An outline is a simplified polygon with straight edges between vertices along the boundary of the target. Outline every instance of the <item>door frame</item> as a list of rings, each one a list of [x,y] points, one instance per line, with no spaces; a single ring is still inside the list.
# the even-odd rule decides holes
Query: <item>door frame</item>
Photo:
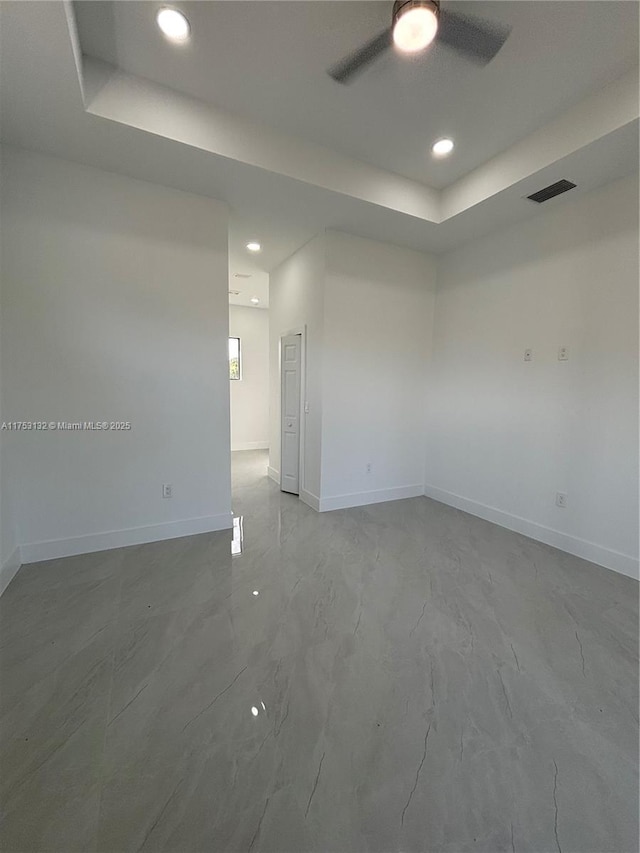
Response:
[[[282,486],[282,360],[282,341],[284,337],[297,335],[301,337],[300,364],[300,401],[299,424],[299,488],[298,499],[306,486],[304,462],[305,456],[306,416],[305,410],[306,396],[306,324],[281,333],[279,337],[278,363],[279,367],[279,393],[280,397],[279,416],[280,463],[279,480],[279,485]]]

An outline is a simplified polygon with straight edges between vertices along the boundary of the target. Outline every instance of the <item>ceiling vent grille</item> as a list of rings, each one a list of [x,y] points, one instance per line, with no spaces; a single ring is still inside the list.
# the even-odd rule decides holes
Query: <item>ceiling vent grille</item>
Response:
[[[556,196],[576,187],[577,185],[565,179],[559,181],[542,189],[526,197],[529,199],[538,203],[542,203]]]

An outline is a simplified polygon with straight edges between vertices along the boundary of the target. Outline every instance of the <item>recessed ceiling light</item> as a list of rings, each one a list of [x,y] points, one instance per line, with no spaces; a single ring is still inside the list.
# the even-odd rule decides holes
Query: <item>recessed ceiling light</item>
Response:
[[[229,295],[237,296],[240,295],[241,291],[237,290],[230,290],[228,291]]]
[[[256,297],[252,297],[250,300],[251,303],[255,305],[259,304],[260,300]]]
[[[454,143],[452,139],[448,138],[443,138],[438,140],[433,144],[432,149],[433,154],[438,157],[444,157],[451,153],[454,148]]]
[[[424,49],[434,40],[438,27],[438,6],[430,0],[401,0],[395,3],[394,10],[393,41],[397,48],[404,52],[411,53]]]
[[[261,251],[261,244],[258,242],[253,241],[246,244],[246,248],[250,251],[253,252],[257,252]]]
[[[183,13],[175,9],[169,8],[162,8],[157,13],[156,20],[159,27],[165,36],[172,41],[177,42],[185,42],[190,37],[190,26],[189,22]]]
[[[243,279],[247,279],[253,276],[250,275],[252,274],[240,273],[235,273],[234,276],[236,278]]]

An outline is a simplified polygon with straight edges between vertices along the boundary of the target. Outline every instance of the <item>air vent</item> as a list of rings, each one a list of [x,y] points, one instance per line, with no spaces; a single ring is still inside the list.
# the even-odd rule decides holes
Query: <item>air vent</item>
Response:
[[[252,277],[251,274],[235,273],[233,278],[244,279],[248,279]]]
[[[563,179],[531,195],[527,196],[528,199],[538,203],[542,203],[556,196],[576,187],[577,185],[565,179]]]

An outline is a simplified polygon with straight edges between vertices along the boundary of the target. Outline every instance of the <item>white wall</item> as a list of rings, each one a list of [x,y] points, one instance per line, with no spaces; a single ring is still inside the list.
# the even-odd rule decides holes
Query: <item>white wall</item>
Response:
[[[327,252],[324,327],[321,509],[331,509],[423,494],[426,372],[430,354],[435,298],[435,262],[429,256],[395,246],[329,231],[327,235]]]
[[[638,535],[638,180],[627,179],[543,211],[535,218],[448,254],[439,263],[434,346],[433,404],[427,438],[426,493],[610,567],[637,576]],[[568,505],[563,510],[555,505],[556,491],[568,494]],[[557,361],[558,346],[569,346],[569,361]],[[523,362],[524,348],[533,348],[533,362]]]
[[[423,254],[329,230],[310,241],[270,276],[271,362],[271,473],[275,478],[280,470],[280,435],[279,339],[284,333],[307,326],[306,398],[310,411],[305,417],[305,481],[300,495],[317,509],[327,510],[423,494],[424,486],[424,448],[426,373],[430,353],[435,295],[435,263]]]
[[[241,380],[230,382],[231,408],[231,451],[240,450],[261,449],[269,447],[269,311],[261,309],[229,305],[229,335],[241,338]]]
[[[279,346],[280,338],[291,331],[306,328],[306,399],[310,408],[304,419],[304,467],[301,495],[313,505],[319,501],[321,470],[322,380],[322,365],[324,312],[325,238],[323,233],[310,241],[279,266],[270,276],[270,442],[269,465],[271,477],[279,478],[280,462],[280,397]]]
[[[0,431],[0,596],[20,567],[21,559],[16,533],[12,495],[9,481],[8,434],[4,431]],[[2,423],[5,410],[3,396],[1,353],[0,351],[0,424]],[[2,288],[0,279],[0,317],[2,304]]]
[[[231,526],[229,431],[227,210],[219,202],[27,152],[6,148],[3,153],[2,246],[3,311],[2,315],[3,417],[7,420],[84,421],[132,421],[131,432],[38,432],[9,434],[11,455],[10,485],[14,487],[17,534],[25,561]],[[162,499],[162,483],[173,483],[173,499]]]
[[[334,232],[319,234],[270,275],[269,349],[270,471],[276,476],[280,464],[278,339],[295,328],[307,330],[304,498],[322,510],[416,494],[422,488],[425,452],[427,494],[629,574],[638,573],[638,182],[627,180],[552,208],[526,222],[450,253],[439,261],[437,299],[435,261],[419,253]],[[2,150],[2,395],[0,415],[3,420],[131,420],[131,432],[6,432],[1,435],[0,558],[7,562],[19,542],[25,561],[230,526],[227,235],[227,209],[218,202],[14,149]],[[233,329],[243,341],[246,382],[248,333],[234,321]],[[161,499],[162,482],[173,483],[174,498]],[[554,506],[558,490],[569,495],[566,509]],[[259,323],[267,312],[238,308]],[[569,362],[556,360],[560,345],[569,347]],[[533,361],[525,364],[522,355],[532,347]]]
[[[4,431],[0,431],[0,595],[2,593],[20,566],[20,558],[13,514],[13,509],[9,484],[9,467],[7,435]],[[3,370],[2,357],[2,350],[0,346],[0,424],[2,423],[6,409],[5,402],[6,389],[2,381]],[[0,240],[0,318],[4,299],[2,269],[2,243]],[[1,202],[4,191],[2,170],[0,168],[0,228],[2,224],[2,213]]]

